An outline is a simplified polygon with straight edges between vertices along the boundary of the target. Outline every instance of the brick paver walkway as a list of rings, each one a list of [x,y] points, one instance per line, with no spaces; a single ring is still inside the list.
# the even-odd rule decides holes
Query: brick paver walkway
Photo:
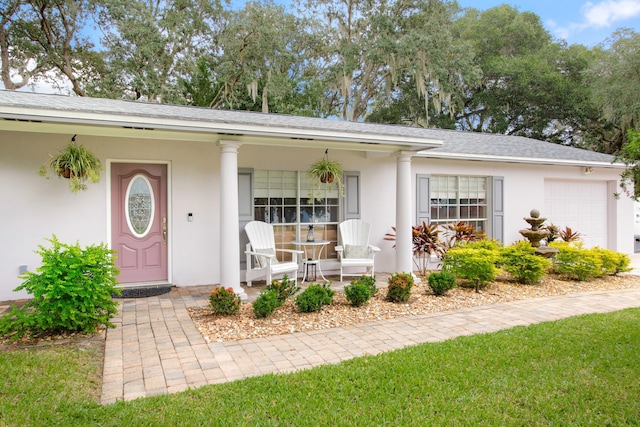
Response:
[[[117,327],[107,331],[102,398],[102,403],[176,392],[209,384],[224,382],[267,373],[284,373],[365,355],[371,355],[421,343],[439,341],[463,335],[491,332],[519,325],[526,325],[590,313],[609,312],[631,307],[640,307],[640,288],[604,291],[541,298],[382,321],[370,322],[343,327],[233,342],[207,344],[190,318],[186,307],[205,307],[212,286],[174,288],[171,293],[156,297],[121,300],[120,312],[112,320]]]

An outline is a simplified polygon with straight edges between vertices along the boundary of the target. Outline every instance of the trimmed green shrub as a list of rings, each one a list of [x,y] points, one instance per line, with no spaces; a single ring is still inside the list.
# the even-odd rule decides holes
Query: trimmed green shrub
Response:
[[[501,262],[503,269],[513,277],[518,283],[527,284],[534,284],[539,283],[551,267],[551,263],[548,259],[536,254],[534,249],[529,242],[521,241],[510,246],[503,248],[501,252]]]
[[[623,253],[617,252],[608,249],[597,247],[590,249],[599,257],[602,264],[602,268],[603,274],[610,275],[616,275],[619,273],[633,270],[630,266],[630,259],[628,255]]]
[[[350,285],[346,285],[344,288],[345,295],[347,299],[352,305],[357,307],[361,306],[371,299],[371,290],[370,286],[365,283],[353,280]]]
[[[300,312],[311,312],[318,311],[322,306],[331,304],[333,301],[333,297],[336,293],[326,284],[311,284],[296,298],[295,303]]]
[[[269,290],[265,289],[266,290],[261,291],[255,302],[253,304],[253,309],[254,315],[258,318],[265,318],[270,315],[274,312],[276,308],[280,307],[284,303],[280,300],[280,296],[277,290],[273,289]]]
[[[375,276],[370,276],[362,275],[351,280],[351,284],[360,283],[367,285],[370,289],[370,293],[372,297],[378,293],[378,289],[376,285],[376,280]]]
[[[486,239],[482,239],[480,240],[471,241],[463,242],[459,243],[458,248],[481,249],[492,251],[497,253],[503,248],[502,242],[494,239],[490,240]]]
[[[386,300],[398,303],[406,302],[410,298],[411,292],[414,282],[413,276],[409,273],[393,273],[388,280],[388,286]]]
[[[448,272],[444,271],[430,273],[428,277],[428,284],[434,294],[434,295],[441,296],[446,294],[450,290],[456,287],[457,285],[454,275]]]
[[[109,320],[117,311],[118,303],[113,300],[112,295],[120,295],[121,290],[116,287],[117,282],[115,276],[120,272],[114,264],[114,252],[104,244],[87,246],[83,250],[78,243],[71,245],[60,243],[55,235],[50,239],[46,239],[51,243],[51,249],[40,245],[36,253],[42,257],[41,265],[35,272],[28,272],[20,277],[25,281],[14,290],[24,290],[33,296],[22,308],[15,307],[0,319],[0,335],[13,334],[12,338],[20,338],[26,334],[32,336],[47,332],[73,332],[94,333],[99,325],[115,327]]]
[[[278,294],[280,301],[284,303],[285,300],[291,296],[295,295],[300,289],[296,282],[289,280],[288,276],[285,274],[282,280],[272,280],[271,284],[266,286],[266,290],[275,290]]]
[[[577,280],[582,281],[595,277],[603,275],[602,262],[599,255],[595,252],[591,250],[583,249],[581,245],[573,245],[566,242],[554,242],[549,245],[560,250],[553,258],[553,268],[555,272]]]
[[[219,314],[228,315],[235,314],[240,310],[241,304],[241,297],[235,293],[232,288],[216,287],[211,293],[209,299],[209,304],[214,314]]]
[[[442,270],[451,273],[455,276],[470,281],[474,286],[477,292],[489,282],[494,280],[498,271],[496,265],[499,261],[499,252],[492,243],[490,250],[484,247],[474,247],[472,243],[451,248],[444,257]]]

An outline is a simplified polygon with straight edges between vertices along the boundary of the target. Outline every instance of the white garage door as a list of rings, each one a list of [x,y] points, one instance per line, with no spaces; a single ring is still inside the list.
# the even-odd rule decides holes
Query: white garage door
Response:
[[[563,230],[566,226],[582,234],[582,239],[587,247],[598,246],[607,248],[607,199],[607,182],[587,181],[545,180],[545,207],[542,215],[547,218],[547,224],[552,223]]]

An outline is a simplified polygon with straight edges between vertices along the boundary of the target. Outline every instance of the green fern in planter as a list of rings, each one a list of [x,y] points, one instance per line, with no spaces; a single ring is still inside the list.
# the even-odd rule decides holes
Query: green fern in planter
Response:
[[[324,185],[327,185],[328,190],[332,190],[336,184],[341,198],[344,197],[344,192],[342,179],[343,169],[341,165],[336,161],[328,159],[328,150],[327,150],[324,157],[320,160],[312,164],[307,171],[310,181],[310,196],[320,199],[322,195],[321,191]]]
[[[96,156],[84,146],[75,142],[75,135],[71,141],[60,150],[56,156],[52,155],[47,163],[39,168],[40,175],[48,178],[49,173],[65,178],[69,179],[69,188],[71,192],[75,193],[81,190],[83,191],[87,189],[86,182],[97,183],[100,179],[100,175],[103,169],[102,164]]]

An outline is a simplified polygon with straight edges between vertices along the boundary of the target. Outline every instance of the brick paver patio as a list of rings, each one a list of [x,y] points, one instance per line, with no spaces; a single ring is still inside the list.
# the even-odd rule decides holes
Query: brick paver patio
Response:
[[[285,373],[329,363],[335,363],[359,356],[375,354],[421,343],[440,341],[463,335],[492,332],[515,326],[556,320],[581,314],[609,312],[631,307],[640,307],[640,288],[593,292],[541,298],[382,321],[370,322],[329,329],[240,341],[207,344],[193,323],[187,311],[187,307],[202,307],[208,304],[208,296],[213,286],[174,288],[171,293],[155,297],[121,300],[119,312],[112,320],[116,327],[107,331],[102,395],[101,402],[107,404],[115,401],[176,392],[209,384],[231,381],[247,377],[269,373]]]

